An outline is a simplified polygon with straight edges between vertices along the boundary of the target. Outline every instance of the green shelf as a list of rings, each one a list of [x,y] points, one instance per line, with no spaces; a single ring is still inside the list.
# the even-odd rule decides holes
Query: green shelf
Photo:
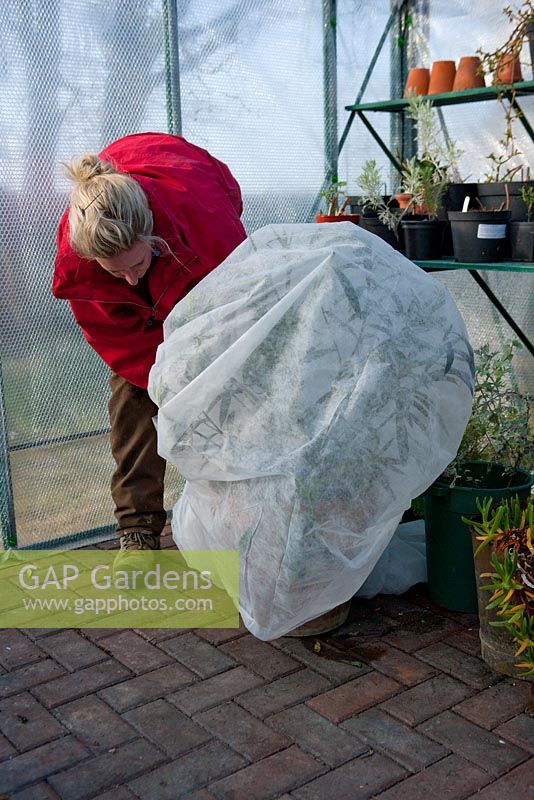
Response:
[[[511,89],[503,86],[490,86],[467,90],[425,96],[431,100],[434,107],[469,103],[493,100],[501,93],[508,97],[511,97]],[[368,102],[345,106],[347,111],[363,111],[400,112],[408,107],[408,100],[404,98],[382,101]],[[513,83],[516,98],[534,94],[534,80]]]
[[[429,261],[418,261],[414,262],[420,267],[426,269],[445,270],[443,269],[456,270],[482,270],[508,272],[534,272],[534,263],[530,262],[500,262],[478,263],[463,263],[455,261],[441,260],[433,260]]]

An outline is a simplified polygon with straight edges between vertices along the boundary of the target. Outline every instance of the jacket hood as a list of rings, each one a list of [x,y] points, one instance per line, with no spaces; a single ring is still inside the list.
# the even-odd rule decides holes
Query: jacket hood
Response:
[[[192,270],[204,272],[217,266],[228,254],[228,236],[235,232],[235,247],[244,237],[239,217],[241,210],[241,196],[239,187],[226,166],[201,148],[191,144],[181,137],[158,133],[143,133],[125,137],[110,145],[99,154],[100,159],[109,161],[118,171],[129,174],[145,191],[154,219],[153,233],[166,241],[173,255],[162,254],[162,260],[173,261],[173,269],[180,268],[187,272]],[[54,296],[61,299],[112,302],[139,303],[139,295],[135,288],[106,272],[96,261],[81,257],[74,252],[69,242],[68,208],[62,216],[57,233],[57,252],[52,290]]]

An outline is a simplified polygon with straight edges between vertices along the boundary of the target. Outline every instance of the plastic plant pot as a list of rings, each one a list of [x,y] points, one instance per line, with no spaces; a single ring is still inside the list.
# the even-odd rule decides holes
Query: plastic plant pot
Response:
[[[379,220],[377,216],[363,216],[360,222],[360,227],[377,236],[386,242],[397,251],[401,249],[399,241],[393,230],[389,228]]]
[[[469,211],[465,212],[448,212],[448,217],[451,225],[454,253],[456,260],[461,263],[499,262],[504,259],[509,242],[508,237],[508,232],[510,217],[510,211],[495,212],[485,211]]]
[[[440,478],[428,489],[424,496],[428,583],[430,598],[438,605],[449,610],[475,614],[478,607],[470,528],[462,520],[462,516],[473,516],[479,513],[477,498],[481,501],[488,497],[498,501],[516,494],[522,499],[528,498],[533,479],[530,472],[521,469],[507,470],[503,465],[489,462],[466,462],[462,465],[476,481],[480,481],[480,486],[450,486],[447,480]]]
[[[405,255],[412,261],[438,260],[441,256],[441,252],[443,228],[443,223],[438,220],[424,220],[416,220],[402,221],[401,225],[403,241],[403,247]]]
[[[476,192],[484,209],[489,210],[509,210],[511,213],[511,221],[527,221],[527,213],[525,204],[521,197],[521,191],[523,187],[534,186],[534,181],[521,181],[502,182],[493,182],[477,184]],[[449,210],[461,210],[452,208]]]
[[[512,260],[519,261],[534,262],[534,222],[511,222],[510,227],[510,240]]]

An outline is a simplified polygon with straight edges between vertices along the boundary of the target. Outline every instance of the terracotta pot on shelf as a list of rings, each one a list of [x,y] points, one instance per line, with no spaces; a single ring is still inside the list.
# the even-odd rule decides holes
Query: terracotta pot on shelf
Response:
[[[408,205],[413,195],[410,193],[405,192],[403,193],[394,194],[394,198],[397,202],[400,209],[405,209]]]
[[[430,78],[430,71],[426,68],[417,67],[410,69],[405,87],[404,96],[408,97],[412,95],[427,95]]]
[[[478,56],[467,56],[461,58],[453,86],[453,91],[461,91],[485,86],[485,80],[483,75],[479,74],[479,70],[481,63]]]
[[[321,223],[342,222],[347,221],[351,222],[355,224],[359,224],[360,218],[360,214],[343,214],[336,215],[318,214],[315,216],[315,220],[317,223]]]
[[[433,63],[428,90],[428,95],[446,93],[452,91],[456,72],[455,61],[442,60]]]
[[[513,58],[512,55],[503,55],[499,60],[494,76],[495,83],[500,84],[508,84],[521,81],[523,80],[520,62],[518,57]]]

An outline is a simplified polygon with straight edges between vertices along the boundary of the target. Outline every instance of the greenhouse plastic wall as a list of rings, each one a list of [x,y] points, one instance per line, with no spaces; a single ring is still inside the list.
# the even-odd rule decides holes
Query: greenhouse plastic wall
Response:
[[[31,547],[108,538],[114,526],[109,484],[113,465],[109,450],[107,408],[109,371],[85,342],[66,304],[51,297],[56,225],[67,203],[68,186],[60,163],[84,152],[96,152],[113,139],[140,130],[178,131],[228,164],[241,184],[245,200],[244,221],[249,232],[271,222],[310,222],[331,161],[332,138],[341,134],[349,117],[344,107],[356,100],[371,61],[376,58],[362,99],[379,100],[402,95],[401,50],[405,68],[439,59],[456,59],[506,39],[507,23],[496,0],[408,0],[412,24],[403,32],[395,20],[378,55],[376,51],[393,9],[403,0],[298,0],[168,0],[5,0],[0,11],[0,28],[3,56],[0,66],[0,244],[2,313],[0,317],[0,513],[4,543]],[[493,102],[444,110],[448,132],[465,151],[461,166],[462,178],[483,176],[485,159],[503,133],[503,111]],[[512,334],[468,274],[440,274],[463,312],[475,347],[486,340],[497,346]],[[368,132],[355,119],[339,157],[337,172],[351,194],[358,194],[357,177],[364,161],[373,156],[383,167],[387,189],[395,188],[393,170]],[[532,339],[534,324],[531,276],[481,273]],[[533,391],[533,359],[524,353],[515,358],[518,381]],[[377,131],[396,148],[400,133],[388,115],[378,115]],[[170,508],[181,488],[180,476],[168,471],[166,503]],[[337,81],[324,86],[325,57],[336,55]],[[532,164],[533,144],[518,130],[518,144]],[[324,46],[327,24],[338,54]],[[325,9],[337,7],[335,20],[325,20]],[[324,115],[337,107],[337,120]],[[534,113],[530,97],[523,110]]]

